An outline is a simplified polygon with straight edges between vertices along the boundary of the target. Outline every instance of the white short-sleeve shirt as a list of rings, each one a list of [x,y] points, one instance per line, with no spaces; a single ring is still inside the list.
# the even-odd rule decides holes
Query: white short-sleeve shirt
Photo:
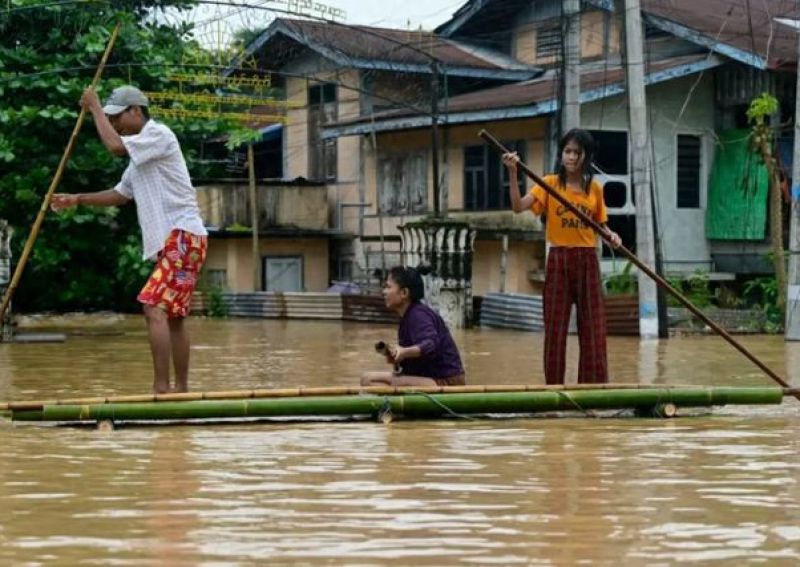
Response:
[[[176,136],[168,127],[149,119],[139,134],[121,137],[130,158],[130,162],[115,190],[136,203],[138,219],[142,233],[143,259],[155,259],[172,229],[182,229],[197,235],[207,235],[200,214],[195,190],[191,183],[189,173]]]

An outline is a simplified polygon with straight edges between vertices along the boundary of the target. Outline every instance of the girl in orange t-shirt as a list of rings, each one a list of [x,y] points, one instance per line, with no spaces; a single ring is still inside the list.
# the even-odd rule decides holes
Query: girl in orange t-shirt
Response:
[[[518,157],[516,153],[506,153],[502,159],[509,171],[512,209],[517,213],[527,210],[546,217],[546,238],[550,246],[547,259],[544,289],[544,315],[545,335],[544,370],[547,384],[564,384],[566,348],[571,306],[576,303],[580,353],[578,379],[580,383],[608,383],[606,344],[606,322],[599,265],[596,248],[597,238],[595,231],[539,186],[534,186],[524,197],[520,193],[517,175]],[[601,185],[592,179],[591,165],[596,143],[586,130],[574,129],[566,133],[559,142],[557,174],[546,176],[543,180],[571,203],[602,225],[613,246],[619,247],[621,238],[606,226],[607,214]]]

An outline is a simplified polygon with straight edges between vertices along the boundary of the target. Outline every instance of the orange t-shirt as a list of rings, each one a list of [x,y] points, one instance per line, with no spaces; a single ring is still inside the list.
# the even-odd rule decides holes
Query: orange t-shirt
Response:
[[[531,209],[536,216],[546,213],[546,239],[552,246],[575,247],[596,247],[596,234],[592,228],[581,220],[557,200],[551,196],[538,184],[529,190],[534,199]],[[569,190],[560,184],[558,175],[548,175],[542,179],[567,200],[600,224],[607,223],[607,212],[603,197],[602,187],[597,181],[592,180],[588,194]]]

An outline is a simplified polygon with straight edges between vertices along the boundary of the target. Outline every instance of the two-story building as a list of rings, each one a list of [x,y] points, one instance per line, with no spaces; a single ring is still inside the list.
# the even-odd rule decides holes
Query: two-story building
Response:
[[[476,136],[484,128],[521,154],[534,171],[551,171],[559,128],[564,20],[560,0],[469,0],[434,33],[277,19],[250,45],[245,55],[254,58],[284,87],[287,99],[295,104],[282,131],[282,168],[284,178],[306,178],[326,184],[329,225],[339,236],[330,241],[330,279],[349,279],[399,261],[399,226],[433,212],[435,193],[445,215],[469,222],[477,231],[473,269],[473,291],[476,296],[490,291],[533,292],[539,288],[544,251],[542,228],[538,218],[509,212],[507,176],[498,156]],[[765,90],[777,95],[786,114],[794,108],[795,39],[793,3],[774,0],[758,3],[712,1],[681,4],[680,9],[656,0],[643,0],[647,95],[658,237],[668,273],[766,273],[766,185],[730,187],[730,178],[759,179],[758,164],[746,158],[745,111],[750,100]],[[581,126],[592,131],[600,145],[596,174],[604,184],[611,222],[631,249],[635,247],[635,207],[630,180],[630,155],[622,15],[609,0],[586,0],[581,12]],[[623,268],[605,249],[604,270]]]

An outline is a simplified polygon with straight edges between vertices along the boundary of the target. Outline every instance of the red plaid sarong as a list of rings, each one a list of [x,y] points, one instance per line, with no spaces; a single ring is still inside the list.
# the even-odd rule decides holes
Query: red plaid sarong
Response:
[[[140,303],[157,307],[164,310],[170,318],[180,318],[188,315],[192,295],[196,285],[200,270],[206,257],[207,245],[207,238],[174,228],[171,232],[157,258],[154,270],[137,297]]]
[[[548,254],[544,292],[544,323],[545,327],[544,370],[547,384],[564,384],[566,348],[571,306],[576,304],[580,351],[578,383],[608,383],[606,344],[606,322],[598,259],[595,248],[581,247],[552,247]]]

